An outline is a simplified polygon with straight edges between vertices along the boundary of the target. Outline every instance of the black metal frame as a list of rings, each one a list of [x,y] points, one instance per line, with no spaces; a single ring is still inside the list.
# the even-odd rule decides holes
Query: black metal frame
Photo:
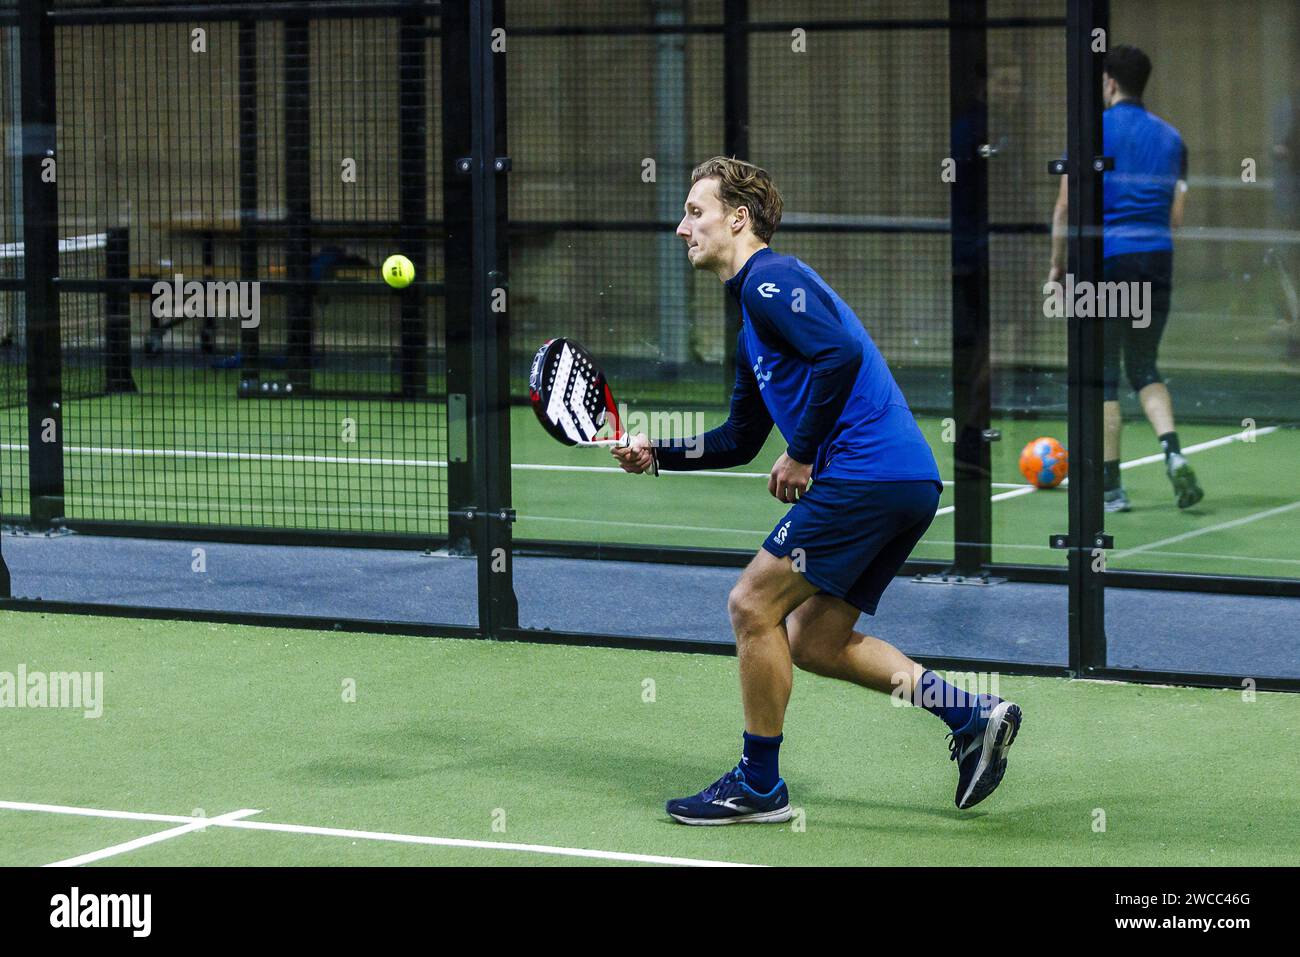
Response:
[[[59,297],[54,280],[58,272],[58,202],[56,184],[45,181],[43,164],[54,157],[56,123],[55,68],[53,27],[40,0],[22,0],[19,6],[19,34],[21,90],[24,269],[23,281],[27,327],[27,382],[29,485],[33,523],[46,523],[63,512],[64,485],[61,356]]]
[[[505,0],[441,2],[268,3],[254,9],[237,4],[152,8],[83,8],[49,11],[40,0],[21,0],[25,232],[31,267],[23,283],[34,334],[28,336],[32,510],[48,524],[61,513],[61,448],[31,430],[59,412],[56,194],[40,188],[40,161],[53,146],[54,94],[52,31],[55,24],[227,19],[240,21],[240,98],[247,108],[257,81],[255,20],[372,16],[399,17],[403,27],[400,55],[412,67],[418,41],[437,35],[442,41],[444,222],[426,222],[424,190],[402,204],[399,227],[407,256],[424,257],[430,228],[441,228],[446,243],[445,282],[412,291],[403,305],[403,336],[416,335],[426,295],[439,291],[447,296],[448,393],[465,397],[469,410],[468,456],[449,465],[447,539],[410,535],[311,532],[73,520],[62,523],[84,533],[258,543],[423,549],[445,545],[453,552],[478,556],[478,623],[476,627],[116,606],[5,598],[5,564],[0,556],[0,608],[300,627],[732,654],[735,646],[723,643],[520,629],[511,563],[517,554],[742,567],[750,553],[726,550],[512,540],[508,315],[490,309],[493,290],[507,288],[508,239],[512,233],[565,226],[509,222],[504,74],[489,47],[493,27],[505,26]],[[958,547],[957,563],[910,561],[905,574],[980,570],[1022,581],[1065,583],[1070,591],[1068,663],[1039,665],[989,660],[926,658],[930,666],[1225,687],[1240,686],[1235,676],[1108,668],[1105,661],[1104,586],[1300,597],[1300,580],[1114,571],[1094,574],[1091,559],[1103,530],[1101,503],[1100,324],[1072,318],[1069,329],[1069,439],[1077,469],[1069,497],[1068,568],[991,563],[989,546]],[[984,18],[986,0],[950,0],[949,20],[866,20],[792,24],[749,21],[747,0],[724,0],[722,23],[678,26],[519,28],[512,35],[610,35],[673,32],[722,34],[728,67],[724,87],[725,149],[743,156],[748,140],[748,34],[791,29],[947,29],[953,38],[952,110],[980,109],[969,77],[980,77],[988,28],[1064,26],[1069,40],[1070,269],[1083,277],[1101,275],[1101,175],[1090,164],[1100,151],[1099,57],[1087,52],[1091,28],[1107,25],[1108,0],[1069,0],[1067,18]],[[953,249],[974,266],[954,278],[954,385],[961,428],[978,432],[989,426],[989,395],[973,374],[988,357],[987,245],[989,233],[1045,233],[1040,224],[989,224],[983,187],[953,200]],[[988,447],[983,436],[963,460],[957,495],[966,507],[959,541],[988,542]],[[241,110],[241,274],[255,275],[257,238],[256,126],[251,109]],[[296,214],[286,225],[303,246],[312,226],[309,208],[290,198]],[[402,163],[414,177],[425,162],[422,145],[402,139]],[[671,223],[569,223],[573,228],[662,230]],[[405,89],[398,108],[423,114],[422,85]],[[1300,690],[1300,679],[1257,678],[1260,690]],[[286,68],[301,54],[302,34],[286,29]],[[301,297],[311,293],[298,268],[279,286]],[[986,182],[983,164],[958,156],[967,165],[962,182]],[[420,18],[439,13],[439,29],[427,29]],[[789,224],[788,232],[843,228]],[[138,281],[118,280],[108,287],[125,292]],[[907,232],[947,232],[920,223]],[[256,355],[255,333],[245,346]]]
[[[991,322],[989,296],[988,170],[975,145],[987,142],[987,5],[985,0],[950,0],[949,60],[950,126],[953,134],[949,155],[954,158],[956,179],[951,194],[952,329],[951,334],[952,414],[957,432],[953,452],[954,502],[954,573],[967,576],[985,574],[992,557],[991,381],[988,371],[991,355]],[[957,140],[963,127],[971,131],[965,143]],[[968,128],[959,122],[959,118],[968,118]]]
[[[1068,440],[1076,465],[1068,493],[1069,627],[1070,658],[1084,674],[1105,666],[1104,585],[1093,569],[1093,550],[1104,543],[1102,496],[1102,319],[1069,317]],[[1102,225],[1102,172],[1093,168],[1102,154],[1101,55],[1090,52],[1088,40],[1094,28],[1108,28],[1108,0],[1071,0],[1067,32],[1068,110],[1069,270],[1086,280],[1101,279],[1103,255]]]

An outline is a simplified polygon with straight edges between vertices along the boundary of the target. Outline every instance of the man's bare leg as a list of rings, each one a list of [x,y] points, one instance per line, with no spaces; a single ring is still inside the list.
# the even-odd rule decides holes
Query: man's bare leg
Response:
[[[779,756],[785,712],[792,688],[792,665],[785,623],[788,614],[818,591],[803,575],[794,571],[790,558],[778,558],[760,549],[729,595],[728,608],[736,637],[741,689],[745,715],[744,749],[740,765],[696,795],[667,801],[666,810],[678,822],[697,825],[723,824],[741,821],[776,824],[790,819],[793,813],[785,786],[779,775]]]
[[[1104,438],[1104,461],[1111,462],[1116,461],[1120,458],[1121,450],[1122,419],[1120,404],[1117,400],[1103,402]]]
[[[1103,402],[1103,473],[1104,507],[1107,513],[1130,511],[1131,504],[1122,486],[1120,471],[1120,458],[1122,419],[1119,400]]]
[[[853,630],[860,614],[857,608],[842,600],[826,594],[819,594],[809,599],[790,615],[787,624],[793,662],[802,669],[817,674],[851,682],[866,688],[888,694],[898,693],[913,701],[914,689],[925,669],[889,643]]]
[[[804,576],[794,571],[790,559],[776,557],[764,550],[760,550],[745,571],[729,596],[728,608],[736,638],[746,730],[755,735],[774,737],[781,734],[792,685],[792,663],[785,619],[797,607],[818,591]]]
[[[953,733],[952,755],[959,763],[956,806],[963,809],[977,805],[997,788],[1006,769],[1006,754],[1020,727],[1022,716],[1018,705],[990,695],[974,695],[954,688],[886,642],[852,630],[859,616],[858,609],[842,600],[822,593],[802,603],[787,620],[793,662],[803,669],[906,699],[941,718]]]
[[[1171,396],[1164,382],[1156,382],[1146,386],[1137,393],[1145,414],[1153,429],[1155,435],[1159,437],[1175,431],[1175,427]]]
[[[1162,446],[1166,456],[1166,471],[1174,489],[1177,503],[1180,508],[1188,508],[1198,503],[1203,498],[1203,492],[1191,467],[1181,450],[1176,433],[1171,396],[1164,382],[1155,382],[1144,387],[1137,393],[1144,412]]]

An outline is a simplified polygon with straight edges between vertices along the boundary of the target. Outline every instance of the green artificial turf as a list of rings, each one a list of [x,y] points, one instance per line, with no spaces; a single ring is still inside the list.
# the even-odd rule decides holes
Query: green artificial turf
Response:
[[[1233,692],[1002,676],[998,690],[1021,704],[1026,718],[1001,789],[967,813],[954,808],[955,773],[938,719],[848,685],[797,672],[781,761],[802,825],[685,828],[664,816],[664,799],[703,788],[736,760],[742,724],[734,659],[714,656],[328,633],[196,623],[5,613],[0,614],[0,671],[103,671],[103,716],[62,709],[0,709],[6,750],[0,800],[188,816],[257,808],[255,821],[763,864],[826,865],[904,864],[1254,865],[1295,863],[1294,823],[1300,811],[1290,756],[1300,712],[1297,696],[1262,693],[1252,702]],[[222,828],[187,834],[103,860],[106,865],[369,864],[487,865],[600,863],[551,855]],[[31,865],[67,859],[175,825],[0,809],[0,865]],[[355,682],[355,702],[343,700],[348,679]]]

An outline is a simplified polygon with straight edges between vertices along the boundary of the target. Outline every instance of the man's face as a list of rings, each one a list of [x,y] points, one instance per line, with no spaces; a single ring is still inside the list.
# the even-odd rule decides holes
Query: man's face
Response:
[[[1118,93],[1118,85],[1116,81],[1105,72],[1103,71],[1102,78],[1103,90],[1103,105],[1107,108],[1112,106]]]
[[[675,233],[687,243],[687,257],[694,268],[716,271],[720,264],[729,262],[732,248],[738,233],[730,229],[738,211],[725,209],[717,193],[718,181],[712,176],[695,182],[684,205],[685,213]]]

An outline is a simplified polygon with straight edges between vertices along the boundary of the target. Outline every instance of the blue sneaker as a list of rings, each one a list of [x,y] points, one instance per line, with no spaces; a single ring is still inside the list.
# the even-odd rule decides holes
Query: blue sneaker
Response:
[[[710,786],[693,796],[669,800],[666,805],[667,813],[680,823],[691,825],[723,825],[737,823],[779,823],[789,820],[794,814],[789,804],[787,788],[783,779],[779,779],[775,787],[767,794],[760,794],[746,783],[744,772],[738,767],[728,772]]]
[[[981,696],[981,707],[977,709],[966,727],[950,735],[950,758],[958,762],[959,778],[955,800],[958,809],[970,808],[987,798],[998,786],[1005,772],[1007,751],[1015,739],[1021,724],[1022,716],[1020,708],[1013,703],[989,696]]]

